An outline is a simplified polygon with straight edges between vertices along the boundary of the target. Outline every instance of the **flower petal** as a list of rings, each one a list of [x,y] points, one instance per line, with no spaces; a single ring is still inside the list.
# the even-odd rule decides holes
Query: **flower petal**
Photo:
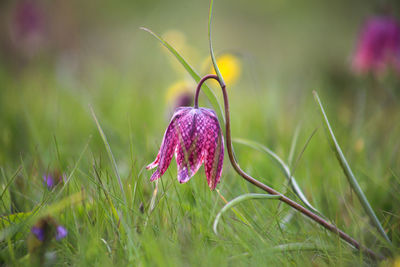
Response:
[[[204,163],[206,176],[209,187],[214,190],[219,182],[221,177],[223,163],[224,153],[224,143],[221,129],[217,118],[214,112],[207,117],[206,128],[206,140],[204,150],[204,158],[205,156]]]
[[[31,232],[35,235],[38,240],[43,241],[44,241],[45,236],[44,235],[44,230],[42,228],[35,226],[34,225],[31,229]]]
[[[204,123],[205,119],[203,114],[197,109],[192,109],[192,111],[187,114],[179,120],[179,125],[178,142],[177,147],[175,153],[178,169],[178,181],[181,183],[185,183],[197,172],[204,160],[203,154],[203,150],[205,141],[205,136],[204,132],[205,130]]]
[[[148,169],[158,166],[158,168],[153,174],[150,179],[152,181],[156,180],[162,176],[168,168],[174,154],[178,139],[177,138],[177,132],[179,129],[178,122],[179,118],[180,118],[186,114],[189,108],[178,108],[175,112],[168,127],[167,128],[164,134],[163,140],[158,154],[154,162],[147,166]]]
[[[58,240],[62,239],[66,237],[68,232],[63,226],[59,225],[60,226],[57,226],[56,236],[56,240]]]
[[[158,166],[160,158],[160,152],[159,152],[156,158],[153,162],[146,166],[146,168],[147,170],[152,169]]]
[[[161,177],[160,172],[160,171],[158,168],[152,175],[150,179],[151,182],[156,180],[160,178]]]
[[[55,182],[53,176],[49,174],[48,175],[44,175],[43,177],[43,181],[45,185],[46,185],[49,190],[50,190],[55,186]]]

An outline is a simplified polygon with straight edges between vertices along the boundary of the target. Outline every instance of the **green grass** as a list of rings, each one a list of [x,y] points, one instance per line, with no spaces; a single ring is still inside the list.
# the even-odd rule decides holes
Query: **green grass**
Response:
[[[131,85],[129,81],[121,82],[111,95],[107,85],[92,94],[93,101],[88,100],[77,91],[56,89],[57,85],[49,73],[44,88],[38,89],[43,80],[37,77],[10,83],[20,91],[10,90],[2,93],[2,120],[21,124],[4,123],[1,158],[2,204],[1,258],[4,263],[22,264],[29,260],[26,241],[31,227],[39,217],[49,213],[70,231],[66,239],[52,244],[51,250],[57,253],[56,262],[60,264],[87,265],[134,264],[145,265],[214,265],[307,264],[311,261],[320,265],[365,263],[363,256],[307,219],[296,213],[285,225],[281,223],[292,211],[287,207],[270,200],[250,200],[240,203],[236,208],[250,224],[246,225],[233,212],[227,211],[221,218],[217,235],[213,232],[212,225],[217,214],[225,204],[218,194],[209,190],[202,168],[188,184],[180,185],[176,180],[175,162],[160,181],[153,211],[150,206],[155,184],[149,182],[150,172],[143,169],[156,155],[167,120],[167,114],[157,102],[162,102],[161,96],[152,100],[146,92],[131,89],[138,85]],[[390,115],[376,113],[361,126],[365,147],[362,151],[355,151],[351,124],[340,123],[339,110],[347,107],[337,101],[337,106],[328,103],[327,107],[343,149],[375,211],[396,246],[399,241],[398,228],[399,175],[399,158],[397,152],[399,127],[394,124],[400,117],[399,111],[392,106]],[[353,237],[376,250],[383,244],[351,191],[323,132],[318,130],[299,160],[295,177],[311,204]],[[311,95],[304,105],[299,106],[301,113],[309,115],[286,117],[284,109],[274,106],[253,104],[251,109],[243,107],[253,102],[254,95],[231,90],[233,135],[252,139],[270,146],[283,158],[288,157],[297,120],[303,120],[295,155],[299,155],[314,127],[321,127],[321,120]],[[244,146],[235,145],[237,156],[242,167],[268,184],[295,197],[287,186],[285,175],[269,157]],[[261,192],[237,176],[225,159],[222,181],[218,188],[228,201],[244,193]],[[123,195],[105,146],[87,105],[91,103],[114,155],[124,191]],[[42,182],[42,174],[57,168],[68,177],[67,182],[49,192]],[[382,133],[386,139],[379,138],[380,128],[374,132],[366,129],[381,124],[382,117],[393,122],[392,131]],[[256,92],[265,99],[275,98],[282,103],[287,99],[269,92]],[[83,200],[70,203],[69,198],[80,193]],[[119,79],[116,74],[108,74],[102,79],[111,81]],[[21,214],[16,217],[10,216],[12,211]],[[40,98],[35,90],[44,90]],[[17,109],[12,103],[22,103]],[[24,150],[15,150],[20,145]],[[142,203],[144,213],[139,208]],[[5,135],[7,131],[15,134]]]

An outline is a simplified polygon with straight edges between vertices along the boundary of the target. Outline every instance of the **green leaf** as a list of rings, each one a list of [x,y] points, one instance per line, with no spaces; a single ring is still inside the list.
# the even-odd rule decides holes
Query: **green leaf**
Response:
[[[21,170],[22,168],[22,166],[19,166],[18,168],[12,176],[11,178],[6,185],[3,190],[3,191],[0,196],[0,199],[3,200],[3,197],[8,188],[17,176]]]
[[[217,215],[214,221],[213,228],[215,234],[218,234],[217,228],[219,220],[223,213],[230,209],[234,206],[240,203],[240,202],[252,199],[278,199],[282,196],[276,195],[265,194],[247,193],[249,194],[244,194],[237,197],[227,203],[220,211]]]
[[[31,212],[20,212],[18,213],[11,214],[9,215],[5,215],[0,217],[0,230],[3,230],[9,226],[18,224],[24,221],[30,216],[31,216]]]
[[[378,231],[391,246],[391,242],[383,228],[380,222],[368,201],[364,193],[358,183],[338,143],[336,139],[325,112],[321,102],[318,95],[316,91],[313,91],[314,98],[318,105],[324,122],[324,125],[327,131],[329,140],[345,175],[352,189],[353,189],[367,214],[369,216],[372,223],[377,229]]]
[[[121,193],[122,193],[124,198],[124,203],[126,207],[127,203],[127,202],[125,193],[123,188],[122,183],[118,170],[117,165],[110,146],[104,133],[92,108],[91,106],[90,108],[91,112],[94,120],[97,126],[98,130],[106,148],[107,152],[107,153],[112,164],[115,175],[116,176],[120,187]]]
[[[185,69],[196,82],[197,84],[201,79],[200,75],[189,65],[189,64],[171,45],[158,35],[151,31],[151,30],[144,27],[140,27],[140,29],[145,31],[149,33],[154,37],[172,53],[175,57],[182,65]],[[213,91],[205,84],[203,84],[202,89],[205,94],[207,97],[211,104],[218,113],[218,115],[222,118],[224,123],[225,123],[225,119],[222,107],[221,106]]]

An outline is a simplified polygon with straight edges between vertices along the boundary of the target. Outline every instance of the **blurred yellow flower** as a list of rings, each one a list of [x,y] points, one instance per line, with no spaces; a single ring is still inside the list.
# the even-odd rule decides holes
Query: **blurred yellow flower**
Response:
[[[185,50],[186,46],[186,37],[183,32],[176,30],[173,29],[166,31],[162,36],[164,40],[173,46],[177,51],[181,51]],[[163,48],[165,47],[163,46],[162,46]]]
[[[162,34],[162,38],[168,43],[186,59],[190,59],[192,61],[196,62],[199,58],[199,53],[197,49],[189,44],[187,41],[186,35],[182,32],[178,30],[171,29]],[[186,71],[178,61],[173,57],[171,57],[170,51],[161,44],[162,50],[166,53],[171,64],[176,72],[186,73]]]
[[[400,267],[400,257],[396,257],[396,258],[393,263],[393,267]]]
[[[242,68],[240,59],[236,56],[232,54],[228,53],[226,53],[217,57],[217,63],[220,70],[222,76],[226,84],[229,86],[233,85],[237,81],[241,74]],[[206,65],[207,63],[207,67],[208,73],[212,73],[215,74],[215,73],[211,60],[207,60]]]
[[[400,267],[400,257],[398,256],[393,259],[393,258],[384,259],[386,260],[380,262],[379,265],[379,267]]]
[[[188,106],[192,104],[194,96],[195,90],[195,83],[184,80],[180,80],[180,81],[174,83],[170,86],[167,88],[165,98],[168,106],[175,108],[181,106]]]

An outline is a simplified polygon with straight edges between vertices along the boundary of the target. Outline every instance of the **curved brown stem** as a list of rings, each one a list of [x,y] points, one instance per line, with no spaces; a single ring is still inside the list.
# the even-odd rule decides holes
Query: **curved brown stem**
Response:
[[[287,204],[292,207],[330,231],[337,235],[349,244],[360,250],[375,260],[379,259],[383,259],[383,256],[377,254],[370,249],[362,245],[357,241],[341,230],[321,217],[314,213],[270,187],[266,185],[244,172],[239,166],[234,157],[233,148],[231,137],[230,122],[230,117],[228,96],[226,91],[226,87],[220,83],[221,88],[223,93],[225,113],[226,127],[226,144],[229,157],[231,163],[236,172],[246,180],[256,186],[270,194],[280,196],[279,200]],[[198,99],[202,84],[208,79],[216,79],[219,83],[219,79],[217,75],[209,74],[201,79],[197,87],[194,102],[194,107],[198,109]]]

